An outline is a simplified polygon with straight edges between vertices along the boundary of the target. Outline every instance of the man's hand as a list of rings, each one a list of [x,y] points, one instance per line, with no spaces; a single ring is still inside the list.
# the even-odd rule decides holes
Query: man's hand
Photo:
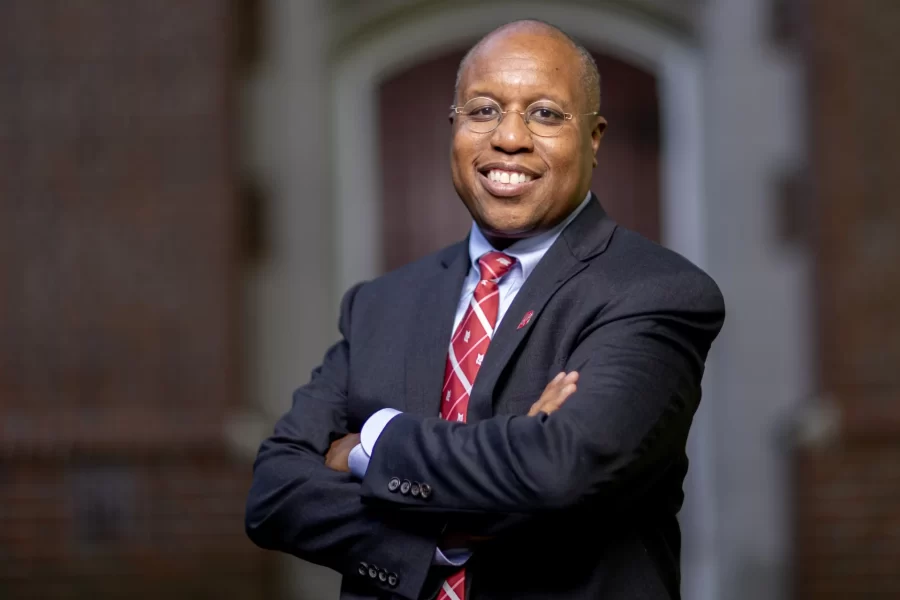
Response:
[[[550,414],[560,408],[567,398],[573,394],[577,388],[576,383],[579,376],[577,372],[573,371],[568,373],[560,372],[546,387],[538,401],[534,403],[527,414],[535,417],[538,413],[543,412]]]
[[[356,445],[360,443],[360,434],[356,433],[350,433],[332,442],[325,456],[325,465],[333,470],[343,472],[350,472],[349,463],[349,455],[351,451]]]

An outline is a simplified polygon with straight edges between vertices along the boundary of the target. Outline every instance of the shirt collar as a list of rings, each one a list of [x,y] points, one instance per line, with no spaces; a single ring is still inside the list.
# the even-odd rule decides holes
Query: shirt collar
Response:
[[[517,259],[517,264],[522,268],[523,281],[528,277],[543,256],[556,240],[565,227],[574,220],[585,207],[591,199],[591,193],[589,192],[581,204],[562,222],[553,228],[536,236],[521,239],[512,244],[502,252]],[[479,270],[478,259],[488,252],[496,251],[487,240],[475,223],[473,222],[469,239],[469,252],[472,265],[475,270]]]

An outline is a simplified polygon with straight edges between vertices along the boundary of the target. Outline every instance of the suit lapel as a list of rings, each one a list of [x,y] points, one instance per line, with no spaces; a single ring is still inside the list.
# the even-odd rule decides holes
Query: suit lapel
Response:
[[[410,352],[406,355],[407,411],[429,417],[439,415],[440,397],[454,318],[459,302],[463,282],[470,267],[468,252],[468,239],[446,249],[441,259],[441,265],[434,273],[427,276],[418,284],[419,296],[414,305],[409,324],[413,331]]]
[[[562,285],[588,266],[590,259],[604,251],[616,226],[605,214],[595,196],[573,222],[569,224],[540,261],[516,296],[495,333],[483,363],[474,383],[468,409],[467,422],[475,422],[492,416],[494,390],[500,376],[518,347],[539,318],[545,306]],[[530,311],[530,318],[524,319]]]

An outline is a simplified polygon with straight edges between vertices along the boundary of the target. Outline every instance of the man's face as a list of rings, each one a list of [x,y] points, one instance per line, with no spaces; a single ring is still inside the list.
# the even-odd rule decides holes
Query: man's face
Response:
[[[582,64],[576,50],[567,42],[547,34],[527,32],[510,32],[497,35],[471,57],[462,74],[456,101],[461,106],[474,97],[492,98],[505,110],[525,111],[535,101],[552,101],[575,118],[566,122],[554,137],[539,137],[528,130],[521,115],[511,112],[504,115],[498,127],[489,133],[475,133],[465,126],[463,114],[454,117],[451,157],[452,176],[455,188],[481,230],[497,246],[505,246],[515,240],[543,232],[563,221],[583,200],[589,188],[597,150],[606,123],[601,117],[581,115],[597,109],[588,105],[588,96],[582,85]]]

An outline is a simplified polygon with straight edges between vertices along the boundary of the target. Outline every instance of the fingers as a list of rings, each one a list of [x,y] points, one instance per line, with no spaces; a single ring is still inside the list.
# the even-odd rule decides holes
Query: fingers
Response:
[[[567,375],[565,372],[560,372],[550,381],[543,391],[541,396],[530,408],[527,414],[529,416],[534,416],[541,412],[543,406],[548,402],[550,397],[559,393],[561,383]]]
[[[577,391],[578,372],[573,372],[566,375],[561,381],[557,383],[558,389],[555,393],[550,395],[540,408],[540,410],[549,414],[559,409],[568,398]]]
[[[528,416],[534,416],[541,412],[551,413],[559,408],[567,398],[571,396],[577,389],[576,384],[580,375],[574,371],[569,373],[561,372],[554,377],[547,386],[538,401],[533,404],[528,412]]]
[[[325,465],[334,470],[342,471],[346,471],[349,458],[349,454],[359,441],[360,434],[354,433],[349,433],[333,441],[326,452],[325,457]]]
[[[562,372],[556,375],[552,381],[548,384],[547,389],[554,385],[561,388],[563,386],[569,383],[573,383],[577,382],[580,374],[576,371],[572,371],[568,373]]]
[[[559,394],[569,386],[577,383],[579,376],[577,372],[573,371],[568,373],[560,373],[549,383],[542,395],[541,400],[553,400],[555,396]]]

